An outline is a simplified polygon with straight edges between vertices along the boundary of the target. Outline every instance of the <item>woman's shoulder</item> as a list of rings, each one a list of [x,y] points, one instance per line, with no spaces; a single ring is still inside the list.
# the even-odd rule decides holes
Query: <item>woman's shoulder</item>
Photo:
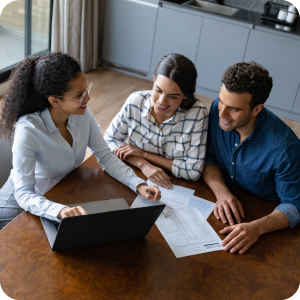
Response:
[[[127,98],[126,103],[128,105],[138,105],[136,106],[140,107],[140,105],[144,102],[148,100],[150,100],[151,96],[152,90],[145,90],[143,91],[138,91],[133,93]]]
[[[193,118],[199,120],[200,120],[208,116],[208,110],[201,100],[197,99],[193,105],[187,112],[186,118]]]
[[[16,124],[16,129],[33,129],[33,130],[41,127],[44,123],[41,117],[41,113],[39,112],[34,112],[20,117]]]

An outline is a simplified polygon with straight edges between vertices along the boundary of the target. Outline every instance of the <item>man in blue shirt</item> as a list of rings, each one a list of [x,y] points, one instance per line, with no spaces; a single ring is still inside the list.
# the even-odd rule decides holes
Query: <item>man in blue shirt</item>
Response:
[[[208,147],[205,168],[203,174],[203,179],[213,191],[217,199],[214,215],[225,223],[229,222],[230,226],[222,230],[222,234],[230,233],[222,242],[224,249],[233,253],[237,251],[242,254],[246,251],[258,240],[259,236],[265,233],[289,227],[292,228],[300,222],[300,141],[290,128],[264,106],[272,88],[272,80],[268,71],[258,64],[252,62],[236,64],[226,70],[222,80],[223,83],[218,97],[213,101],[209,115]],[[241,203],[229,190],[223,180],[236,184],[266,200],[281,202],[272,213],[260,219],[247,223],[241,223],[241,218],[245,217]],[[234,217],[238,224],[234,224]]]

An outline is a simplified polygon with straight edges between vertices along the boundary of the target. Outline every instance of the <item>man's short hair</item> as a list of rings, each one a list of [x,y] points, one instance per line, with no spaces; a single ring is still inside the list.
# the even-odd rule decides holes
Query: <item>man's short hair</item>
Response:
[[[253,96],[250,103],[250,108],[251,110],[255,107],[260,104],[264,104],[268,98],[272,88],[273,84],[273,79],[269,76],[269,72],[264,68],[260,65],[254,62],[248,63],[244,62],[235,64],[227,69],[224,74],[222,80],[224,84],[226,89],[231,92],[240,94],[247,92]]]

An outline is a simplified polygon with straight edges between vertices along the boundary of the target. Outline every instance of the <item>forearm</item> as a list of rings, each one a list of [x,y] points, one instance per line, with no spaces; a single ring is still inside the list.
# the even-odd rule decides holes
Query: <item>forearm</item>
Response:
[[[270,232],[286,228],[288,228],[290,224],[289,223],[288,219],[286,217],[282,212],[278,210],[274,210],[272,213],[260,219],[253,221],[252,222],[258,226],[259,230],[259,235],[261,235]]]
[[[224,182],[223,177],[221,171],[219,167],[214,165],[205,166],[202,176],[203,179],[213,192],[214,192],[217,198],[219,194],[226,193],[230,192],[225,183]]]
[[[163,157],[163,156],[148,152],[144,151],[144,153],[143,158],[145,159],[154,165],[169,171],[172,172],[173,161],[174,160]]]
[[[143,166],[147,164],[149,164],[149,162],[143,158],[134,156],[130,156],[126,158],[126,162],[127,162],[136,167],[140,169],[142,169]]]

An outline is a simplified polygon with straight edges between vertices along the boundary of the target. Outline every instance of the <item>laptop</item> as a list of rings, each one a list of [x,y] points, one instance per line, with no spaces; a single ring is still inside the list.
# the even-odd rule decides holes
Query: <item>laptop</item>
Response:
[[[146,236],[166,205],[162,205],[134,208],[130,209],[124,198],[115,199],[72,204],[67,206],[72,207],[81,205],[89,214],[85,215],[63,218],[60,223],[55,222],[42,217],[40,218],[51,247],[53,251],[98,244],[129,239],[142,237]]]

